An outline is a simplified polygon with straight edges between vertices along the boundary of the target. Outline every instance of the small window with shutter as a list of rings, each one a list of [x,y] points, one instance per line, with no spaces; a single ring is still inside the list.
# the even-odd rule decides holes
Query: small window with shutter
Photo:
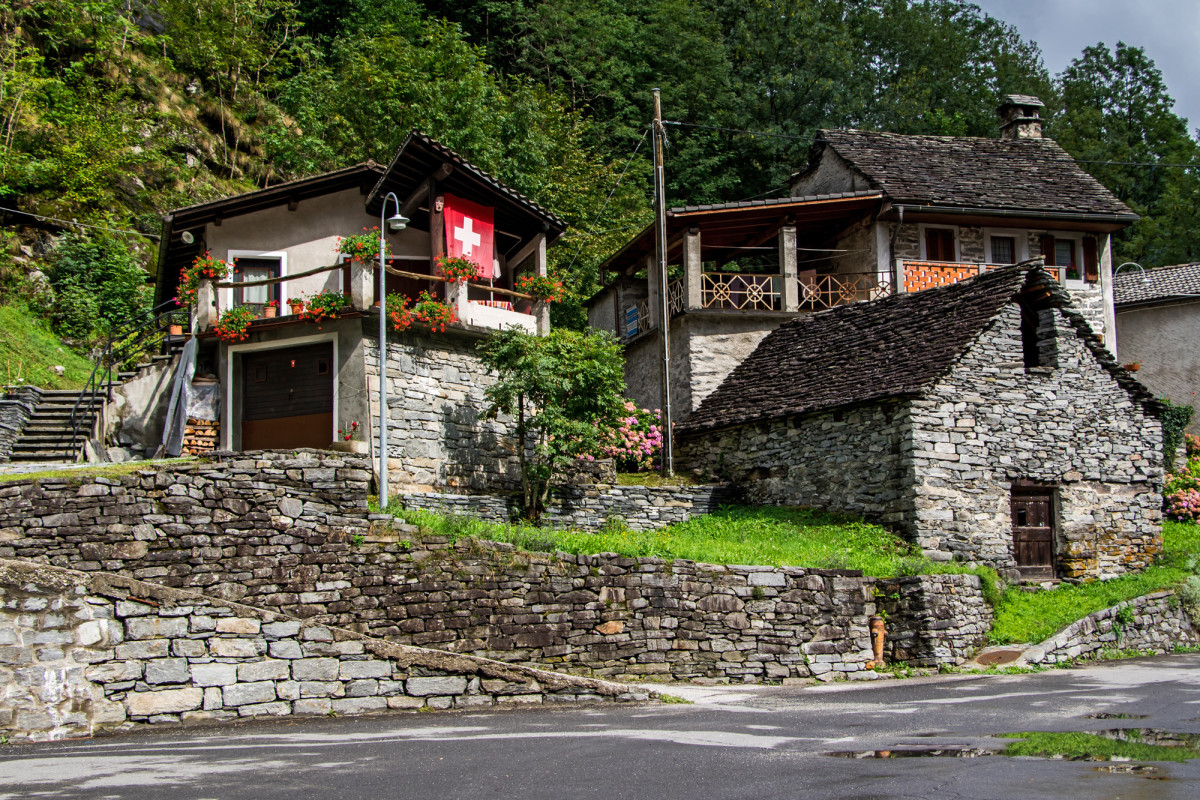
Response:
[[[945,228],[926,228],[925,233],[926,260],[933,262],[956,262],[955,243],[955,233],[953,229]]]

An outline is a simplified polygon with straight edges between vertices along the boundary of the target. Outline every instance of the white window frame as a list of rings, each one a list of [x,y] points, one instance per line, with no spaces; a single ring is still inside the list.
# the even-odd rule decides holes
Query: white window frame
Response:
[[[226,262],[232,269],[234,260],[242,258],[278,258],[280,265],[279,277],[284,277],[288,274],[287,263],[287,251],[262,251],[229,249],[227,253]],[[233,308],[234,288],[221,289],[218,301],[218,306],[221,311]],[[280,288],[281,306],[287,303],[286,281],[279,284]],[[232,282],[232,271],[229,280]]]
[[[1074,233],[1060,234],[1054,231],[1047,231],[1047,235],[1054,236],[1056,248],[1059,241],[1071,241],[1075,255],[1075,261],[1081,277],[1077,279],[1068,279],[1065,265],[1054,264],[1053,268],[1058,269],[1061,283],[1069,289],[1086,289],[1090,286],[1086,279],[1086,266],[1083,260],[1082,241],[1083,235]]]
[[[222,381],[224,392],[221,415],[221,431],[222,449],[232,450],[233,432],[232,428],[233,410],[233,365],[235,357],[248,352],[277,349],[285,349],[310,344],[332,342],[332,350],[331,379],[333,383],[333,419],[330,435],[330,442],[336,441],[339,421],[339,357],[338,336],[337,332],[332,332],[265,342],[257,342],[227,345],[225,354],[226,374]]]
[[[1002,228],[984,228],[983,233],[984,239],[986,263],[994,265],[1000,264],[994,258],[991,245],[991,239],[995,236],[1015,239],[1014,250],[1014,263],[1019,263],[1028,260],[1029,256],[1028,243],[1028,231],[1024,229]]]
[[[952,232],[954,241],[954,262],[930,262],[933,263],[963,263],[961,257],[961,239],[958,227],[951,225],[918,223],[920,261],[929,262],[926,240],[926,229],[949,230]]]

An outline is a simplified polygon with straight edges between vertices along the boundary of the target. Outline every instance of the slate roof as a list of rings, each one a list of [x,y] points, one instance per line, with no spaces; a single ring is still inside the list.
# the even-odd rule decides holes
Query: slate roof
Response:
[[[1156,268],[1143,272],[1135,270],[1123,270],[1114,275],[1113,284],[1115,306],[1152,303],[1187,296],[1200,296],[1200,262]]]
[[[894,203],[977,209],[997,209],[1108,218],[1132,222],[1139,217],[1085,171],[1054,140],[910,135],[852,130],[822,130],[817,138],[810,168],[814,166],[823,148],[827,146],[861,172],[873,186],[883,190]]]
[[[1040,281],[1050,291],[1049,305],[1069,306],[1069,297],[1037,261],[994,270],[952,285],[795,317],[772,332],[676,430],[683,435],[885,399],[915,395],[949,369],[1005,304],[1021,291],[1027,279]],[[1153,396],[1113,360],[1079,314],[1067,308],[1067,316],[1104,367],[1143,404],[1154,405]]]

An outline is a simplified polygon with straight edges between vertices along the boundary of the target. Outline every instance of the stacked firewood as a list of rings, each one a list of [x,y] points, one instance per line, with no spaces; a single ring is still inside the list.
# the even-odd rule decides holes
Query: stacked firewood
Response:
[[[185,428],[183,442],[182,453],[188,455],[199,455],[217,449],[220,426],[219,422],[189,417]]]

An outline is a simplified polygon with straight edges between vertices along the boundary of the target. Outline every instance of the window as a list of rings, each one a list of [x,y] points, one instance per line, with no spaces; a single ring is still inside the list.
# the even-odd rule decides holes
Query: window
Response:
[[[1075,283],[1077,289],[1083,282],[1094,283],[1099,281],[1096,239],[1089,237],[1083,238],[1046,234],[1042,236],[1041,250],[1047,266],[1053,266],[1061,268],[1065,282]]]
[[[1013,236],[990,236],[990,246],[991,250],[989,263],[996,264],[1011,264],[1016,263],[1016,238]]]
[[[278,277],[282,274],[280,257],[256,257],[237,257],[233,277],[234,283],[248,283]],[[260,313],[264,305],[270,301],[281,302],[281,284],[277,284],[234,288],[233,306],[250,306],[256,313]]]
[[[955,239],[955,233],[953,229],[943,228],[926,228],[924,234],[926,255],[924,260],[936,262],[956,262]]]

